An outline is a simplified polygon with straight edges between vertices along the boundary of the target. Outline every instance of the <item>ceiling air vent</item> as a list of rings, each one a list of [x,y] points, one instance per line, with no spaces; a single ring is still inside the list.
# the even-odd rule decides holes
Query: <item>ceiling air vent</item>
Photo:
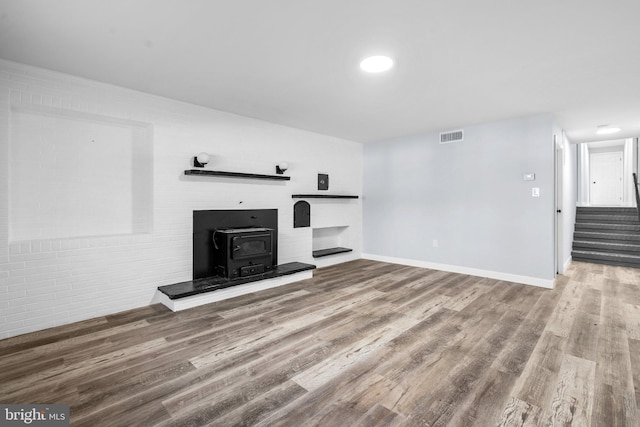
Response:
[[[453,131],[440,133],[440,144],[446,144],[455,142],[459,142],[463,141],[464,134],[464,130],[455,130],[457,131]]]

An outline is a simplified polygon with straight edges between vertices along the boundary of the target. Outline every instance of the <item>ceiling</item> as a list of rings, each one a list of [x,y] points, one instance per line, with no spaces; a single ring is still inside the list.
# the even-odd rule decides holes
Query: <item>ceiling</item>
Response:
[[[623,128],[616,139],[640,135],[640,0],[543,0],[527,1],[505,0],[227,0],[0,0],[0,58],[32,65],[255,118],[365,143],[415,134],[450,130],[473,124],[540,113],[553,113],[573,143],[606,139],[595,134],[597,125],[610,124]],[[395,60],[395,67],[385,74],[364,74],[357,66],[362,58],[374,54],[387,54]]]

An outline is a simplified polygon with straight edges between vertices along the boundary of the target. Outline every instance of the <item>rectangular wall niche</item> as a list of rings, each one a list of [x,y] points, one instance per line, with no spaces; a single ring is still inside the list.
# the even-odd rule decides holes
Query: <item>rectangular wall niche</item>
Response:
[[[341,247],[348,243],[346,240],[346,232],[349,226],[336,226],[334,227],[329,227],[313,228],[312,233],[312,250],[315,251],[328,249],[337,247]]]
[[[9,157],[10,241],[140,233],[152,231],[153,187],[153,153],[152,128],[150,124],[49,107],[20,105],[11,107]]]

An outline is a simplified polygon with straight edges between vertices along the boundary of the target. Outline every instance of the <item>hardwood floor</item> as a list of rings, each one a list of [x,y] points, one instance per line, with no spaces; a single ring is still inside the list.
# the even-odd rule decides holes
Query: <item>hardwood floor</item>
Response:
[[[157,305],[0,341],[0,403],[70,403],[73,426],[197,426],[201,425],[328,426],[493,426],[571,425],[576,426],[640,426],[640,270],[575,262],[552,290],[475,277],[364,260],[316,270],[313,279],[176,313]]]

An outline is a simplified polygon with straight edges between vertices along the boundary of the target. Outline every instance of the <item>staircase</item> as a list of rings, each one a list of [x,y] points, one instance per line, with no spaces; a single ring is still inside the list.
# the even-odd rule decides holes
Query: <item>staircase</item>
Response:
[[[637,208],[601,207],[577,207],[576,220],[572,255],[572,259],[576,261],[640,268],[640,223]]]

